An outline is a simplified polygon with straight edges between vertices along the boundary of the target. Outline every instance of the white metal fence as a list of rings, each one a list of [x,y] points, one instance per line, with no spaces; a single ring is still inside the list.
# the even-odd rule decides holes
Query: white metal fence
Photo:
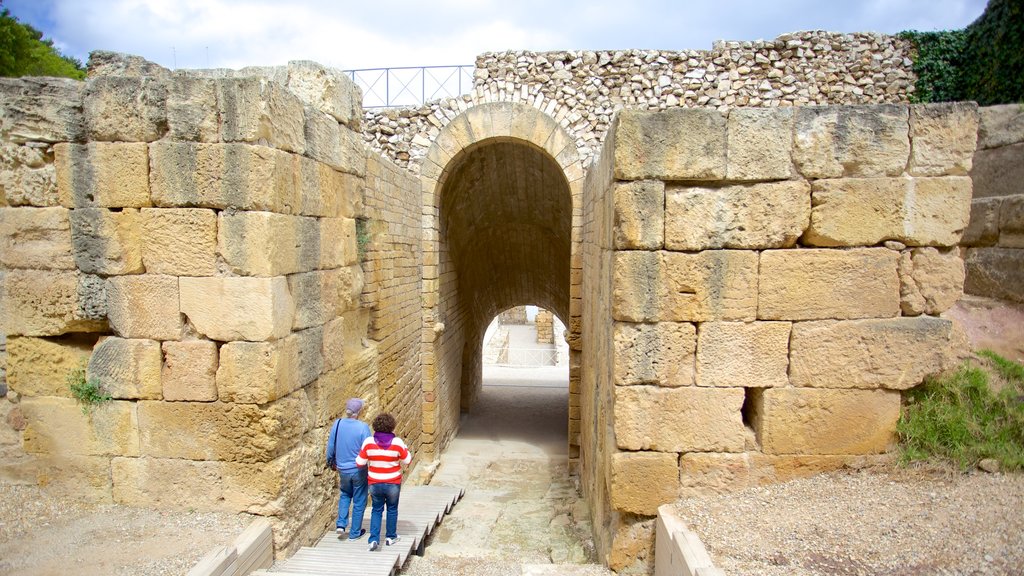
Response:
[[[553,348],[519,348],[509,347],[502,350],[498,358],[497,365],[516,366],[552,366],[557,365],[557,350]]]

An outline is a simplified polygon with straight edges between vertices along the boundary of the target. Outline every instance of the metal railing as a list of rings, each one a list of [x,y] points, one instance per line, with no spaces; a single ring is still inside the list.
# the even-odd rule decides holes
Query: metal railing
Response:
[[[363,109],[378,108],[419,106],[429,101],[443,98],[460,96],[472,89],[475,65],[452,65],[446,66],[405,67],[349,70],[345,71],[362,90],[364,96]]]
[[[497,365],[516,366],[552,366],[557,365],[558,358],[556,349],[552,348],[519,348],[509,347],[503,349],[498,361]]]

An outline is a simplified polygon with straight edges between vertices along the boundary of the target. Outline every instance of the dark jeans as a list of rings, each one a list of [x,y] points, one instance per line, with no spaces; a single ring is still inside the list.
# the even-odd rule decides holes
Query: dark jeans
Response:
[[[387,507],[386,526],[385,538],[395,538],[397,534],[397,521],[400,492],[401,488],[400,484],[380,483],[368,486],[372,502],[370,525],[370,535],[367,542],[380,542],[380,533],[382,514]]]
[[[366,506],[368,484],[366,468],[362,468],[354,473],[346,474],[339,471],[340,483],[340,492],[338,506],[338,513],[335,526],[341,528],[350,527],[350,536],[353,532],[357,537],[361,526]],[[352,508],[352,523],[348,522],[350,503]]]

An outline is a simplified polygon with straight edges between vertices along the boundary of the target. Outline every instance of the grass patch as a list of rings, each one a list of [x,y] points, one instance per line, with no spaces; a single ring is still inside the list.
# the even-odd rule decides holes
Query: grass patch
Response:
[[[104,403],[112,401],[112,397],[103,390],[100,382],[97,378],[89,379],[86,378],[86,370],[85,366],[81,366],[73,371],[67,376],[67,381],[73,397],[78,401],[81,406],[83,414],[89,414],[90,411]]]
[[[954,372],[927,379],[922,385],[908,392],[906,406],[897,425],[900,443],[901,461],[908,462],[933,459],[949,461],[964,469],[975,466],[981,459],[990,458],[997,460],[1003,470],[1024,470],[1024,366],[989,351],[981,351],[978,362],[968,361]]]

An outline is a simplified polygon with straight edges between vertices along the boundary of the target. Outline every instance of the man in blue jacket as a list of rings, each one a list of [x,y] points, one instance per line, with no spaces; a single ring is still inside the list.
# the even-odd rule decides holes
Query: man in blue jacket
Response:
[[[364,440],[372,435],[368,425],[357,418],[364,405],[363,399],[351,398],[346,403],[344,418],[335,419],[327,444],[326,457],[328,466],[339,473],[340,489],[336,530],[339,539],[344,537],[347,531],[350,540],[356,540],[366,533],[361,527],[367,500],[367,468],[357,466],[355,461]],[[350,503],[352,508],[352,522],[348,523]]]

